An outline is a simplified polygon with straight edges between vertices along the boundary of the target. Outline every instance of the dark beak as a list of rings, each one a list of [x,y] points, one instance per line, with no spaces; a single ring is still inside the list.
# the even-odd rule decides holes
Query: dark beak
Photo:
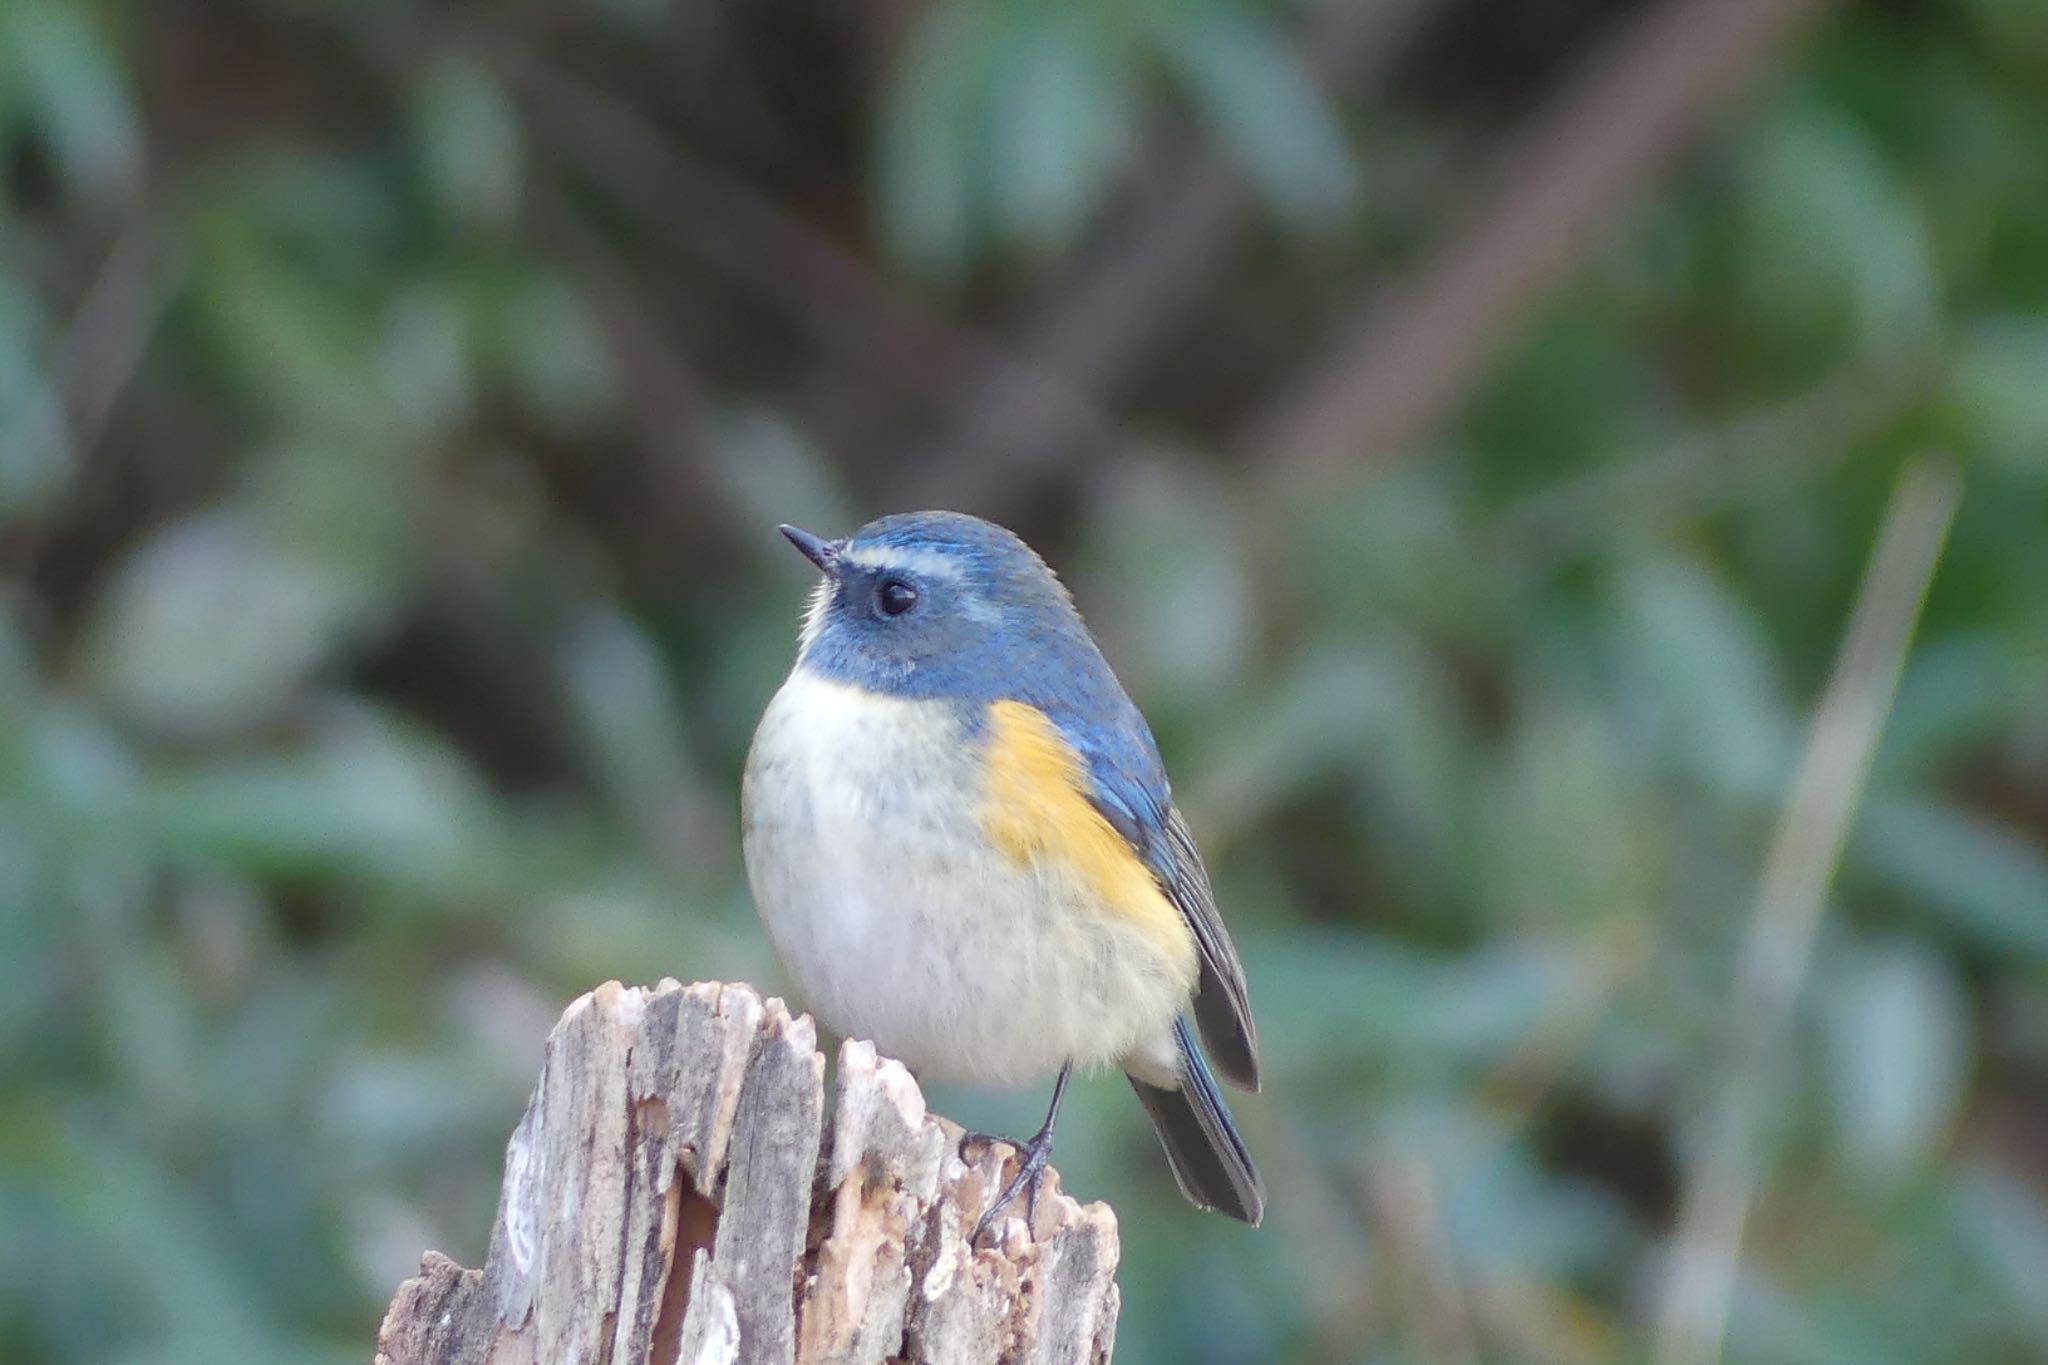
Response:
[[[786,524],[777,527],[783,536],[822,571],[829,575],[835,572],[839,549],[837,542],[827,541],[811,533]]]

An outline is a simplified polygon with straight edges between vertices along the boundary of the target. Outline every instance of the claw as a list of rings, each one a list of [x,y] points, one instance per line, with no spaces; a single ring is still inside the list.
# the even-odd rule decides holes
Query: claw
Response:
[[[1049,1161],[1052,1144],[1050,1131],[1042,1131],[1019,1149],[1021,1158],[1017,1172],[979,1219],[970,1241],[978,1242],[1002,1212],[1015,1200],[1019,1193],[1027,1193],[1027,1225],[1035,1225],[1037,1202]]]
[[[1052,1151],[1054,1132],[1060,1107],[1072,1068],[1070,1062],[1060,1073],[1055,1085],[1051,1104],[1043,1126],[1030,1140],[1019,1147],[1020,1157],[1018,1171],[983,1214],[974,1229],[969,1244],[979,1241],[1001,1212],[1012,1203],[1020,1192],[1027,1192],[1027,1224],[1035,1225],[1037,1200]],[[962,1156],[968,1143],[978,1140],[985,1142],[1002,1141],[985,1134],[965,1133],[961,1140]]]

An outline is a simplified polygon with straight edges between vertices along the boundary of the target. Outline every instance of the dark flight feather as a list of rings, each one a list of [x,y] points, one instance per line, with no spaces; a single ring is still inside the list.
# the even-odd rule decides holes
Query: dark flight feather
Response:
[[[1155,1129],[1181,1191],[1190,1202],[1256,1226],[1262,1221],[1266,1192],[1241,1138],[1193,1041],[1184,1015],[1176,1021],[1176,1038],[1181,1056],[1183,1079],[1179,1088],[1161,1088],[1133,1077],[1129,1078]]]

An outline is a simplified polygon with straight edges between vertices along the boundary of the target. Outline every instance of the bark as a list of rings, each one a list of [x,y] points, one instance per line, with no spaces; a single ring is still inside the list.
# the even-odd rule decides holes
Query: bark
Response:
[[[573,1002],[550,1035],[536,1092],[508,1144],[503,1190],[485,1267],[471,1271],[432,1251],[394,1297],[379,1333],[376,1364],[563,1362],[814,1365],[826,1362],[1107,1362],[1119,1307],[1117,1222],[1105,1204],[1077,1205],[1049,1174],[1030,1227],[1019,1203],[975,1247],[968,1239],[984,1207],[1016,1167],[1013,1146],[973,1142],[963,1158],[959,1127],[930,1113],[911,1074],[858,1040],[842,1045],[830,1121],[823,1105],[824,1067],[811,1020],[743,985],[666,982],[645,990],[609,983]]]

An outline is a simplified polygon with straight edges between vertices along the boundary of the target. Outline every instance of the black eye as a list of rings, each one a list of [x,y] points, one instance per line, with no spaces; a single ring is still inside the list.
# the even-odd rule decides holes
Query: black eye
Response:
[[[899,616],[912,609],[918,602],[919,596],[916,590],[902,579],[891,578],[883,581],[877,588],[876,601],[879,610],[886,616]]]

